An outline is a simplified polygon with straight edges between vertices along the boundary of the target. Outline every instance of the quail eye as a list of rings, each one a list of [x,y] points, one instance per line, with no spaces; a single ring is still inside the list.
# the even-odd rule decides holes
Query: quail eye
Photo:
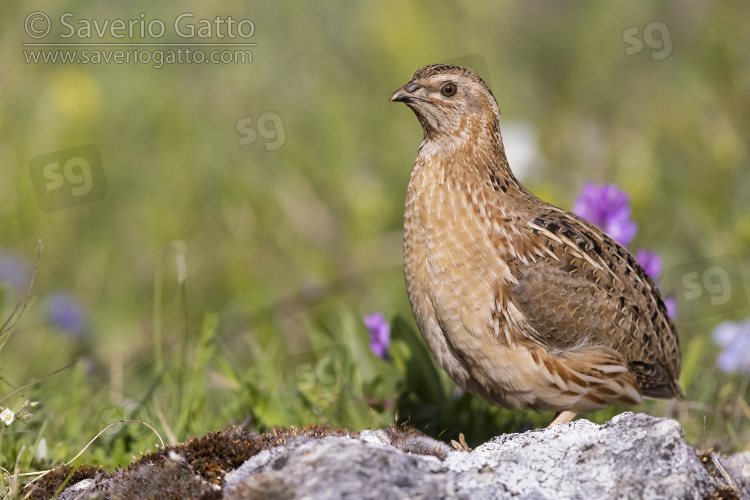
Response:
[[[451,83],[446,83],[441,89],[442,96],[443,95],[447,97],[451,97],[455,95],[457,91],[457,87],[455,84]]]

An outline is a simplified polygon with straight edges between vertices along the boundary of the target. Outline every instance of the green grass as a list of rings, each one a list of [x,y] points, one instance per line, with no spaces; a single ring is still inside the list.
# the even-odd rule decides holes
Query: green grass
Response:
[[[145,451],[237,424],[262,431],[275,427],[324,423],[356,430],[401,425],[412,425],[441,440],[457,439],[462,432],[472,447],[500,433],[517,432],[547,425],[554,415],[548,412],[502,410],[457,389],[444,372],[438,369],[411,321],[398,316],[393,319],[388,361],[369,352],[368,339],[359,317],[342,309],[326,324],[306,324],[310,350],[297,355],[287,356],[278,341],[262,346],[247,337],[251,363],[240,367],[227,345],[218,337],[219,317],[213,313],[205,314],[192,339],[187,330],[173,341],[171,350],[154,345],[148,361],[135,370],[125,370],[115,378],[128,379],[128,395],[116,394],[119,405],[113,405],[113,388],[91,385],[91,375],[80,362],[9,393],[2,403],[17,411],[29,395],[36,406],[24,408],[35,413],[0,430],[0,458],[4,465],[2,491],[13,497],[20,485],[47,469],[65,463],[73,466],[82,463],[109,468],[126,465]],[[740,395],[747,393],[747,379],[733,378],[709,387],[713,394],[702,401],[691,400],[671,405],[669,413],[683,424],[688,442],[702,448],[714,448],[727,452],[745,449],[750,428],[750,412]],[[22,305],[5,323],[4,343],[13,335],[13,320],[26,321]],[[613,407],[585,417],[601,423],[627,408]],[[637,409],[658,415],[665,413],[664,403],[649,402]],[[694,380],[693,367],[688,350],[683,380]],[[704,388],[697,382],[683,385],[688,395]],[[167,351],[161,370],[153,371],[158,354]]]

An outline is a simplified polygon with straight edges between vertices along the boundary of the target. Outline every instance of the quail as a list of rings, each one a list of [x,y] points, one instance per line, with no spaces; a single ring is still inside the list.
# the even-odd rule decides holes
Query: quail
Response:
[[[572,420],[576,415],[599,410],[612,403],[637,404],[644,398],[667,399],[684,397],[678,382],[681,366],[678,336],[657,287],[631,253],[595,225],[535,197],[515,177],[508,164],[499,127],[500,112],[494,96],[483,80],[469,69],[441,63],[418,69],[407,84],[394,92],[389,100],[404,103],[415,113],[425,133],[408,184],[404,222],[404,268],[409,301],[418,326],[438,365],[463,389],[507,408],[527,408],[559,412],[552,425]]]

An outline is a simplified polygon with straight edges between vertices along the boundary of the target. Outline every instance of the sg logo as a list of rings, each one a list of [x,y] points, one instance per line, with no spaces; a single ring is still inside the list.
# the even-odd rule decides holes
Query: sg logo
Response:
[[[140,402],[136,401],[132,401],[121,407],[110,407],[103,410],[101,414],[101,420],[104,425],[108,425],[119,420],[139,420],[150,424],[151,420],[149,412],[146,406]],[[149,428],[138,422],[124,422],[118,426],[114,426],[109,429],[109,434],[123,434],[134,440],[142,439],[151,433]]]
[[[273,151],[282,147],[285,143],[286,139],[286,135],[282,119],[277,113],[270,111],[259,115],[255,124],[252,117],[247,117],[239,119],[236,123],[236,130],[239,135],[238,142],[240,146],[244,146],[254,144],[257,140],[259,135],[264,142],[264,147],[266,151]]]
[[[644,47],[644,41],[651,51],[651,58],[655,61],[664,59],[670,56],[672,52],[672,43],[670,33],[666,24],[660,21],[654,21],[644,26],[641,39],[641,31],[639,26],[630,27],[624,30],[622,34],[622,38],[626,45],[625,50],[626,55],[635,55],[641,53]]]
[[[330,404],[343,399],[349,399],[356,396],[348,393],[358,386],[349,348],[345,345],[340,344],[285,358],[283,365],[284,378],[286,387],[286,394],[300,393],[313,402],[319,404]]]
[[[107,196],[107,186],[100,155],[95,145],[86,145],[35,157],[29,163],[29,170],[38,206],[44,213],[101,200]]]
[[[714,315],[727,313],[740,309],[746,305],[746,295],[738,258],[730,254],[719,256],[673,267],[667,274],[670,286],[675,295],[678,302],[678,310],[681,320],[690,321]]]

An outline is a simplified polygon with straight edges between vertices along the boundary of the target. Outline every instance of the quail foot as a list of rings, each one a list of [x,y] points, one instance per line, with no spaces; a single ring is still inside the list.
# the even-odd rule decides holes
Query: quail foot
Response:
[[[482,79],[470,70],[452,65],[431,65],[418,70],[407,84],[395,91],[389,100],[404,103],[415,113],[425,132],[409,181],[404,217],[404,264],[408,296],[418,326],[438,365],[462,388],[506,408],[528,408],[560,412],[553,424],[570,421],[578,414],[596,411],[612,403],[639,404],[643,398],[683,398],[678,381],[681,364],[678,336],[657,288],[630,252],[597,227],[532,195],[515,177],[508,164],[499,127],[500,112],[494,96]]]

